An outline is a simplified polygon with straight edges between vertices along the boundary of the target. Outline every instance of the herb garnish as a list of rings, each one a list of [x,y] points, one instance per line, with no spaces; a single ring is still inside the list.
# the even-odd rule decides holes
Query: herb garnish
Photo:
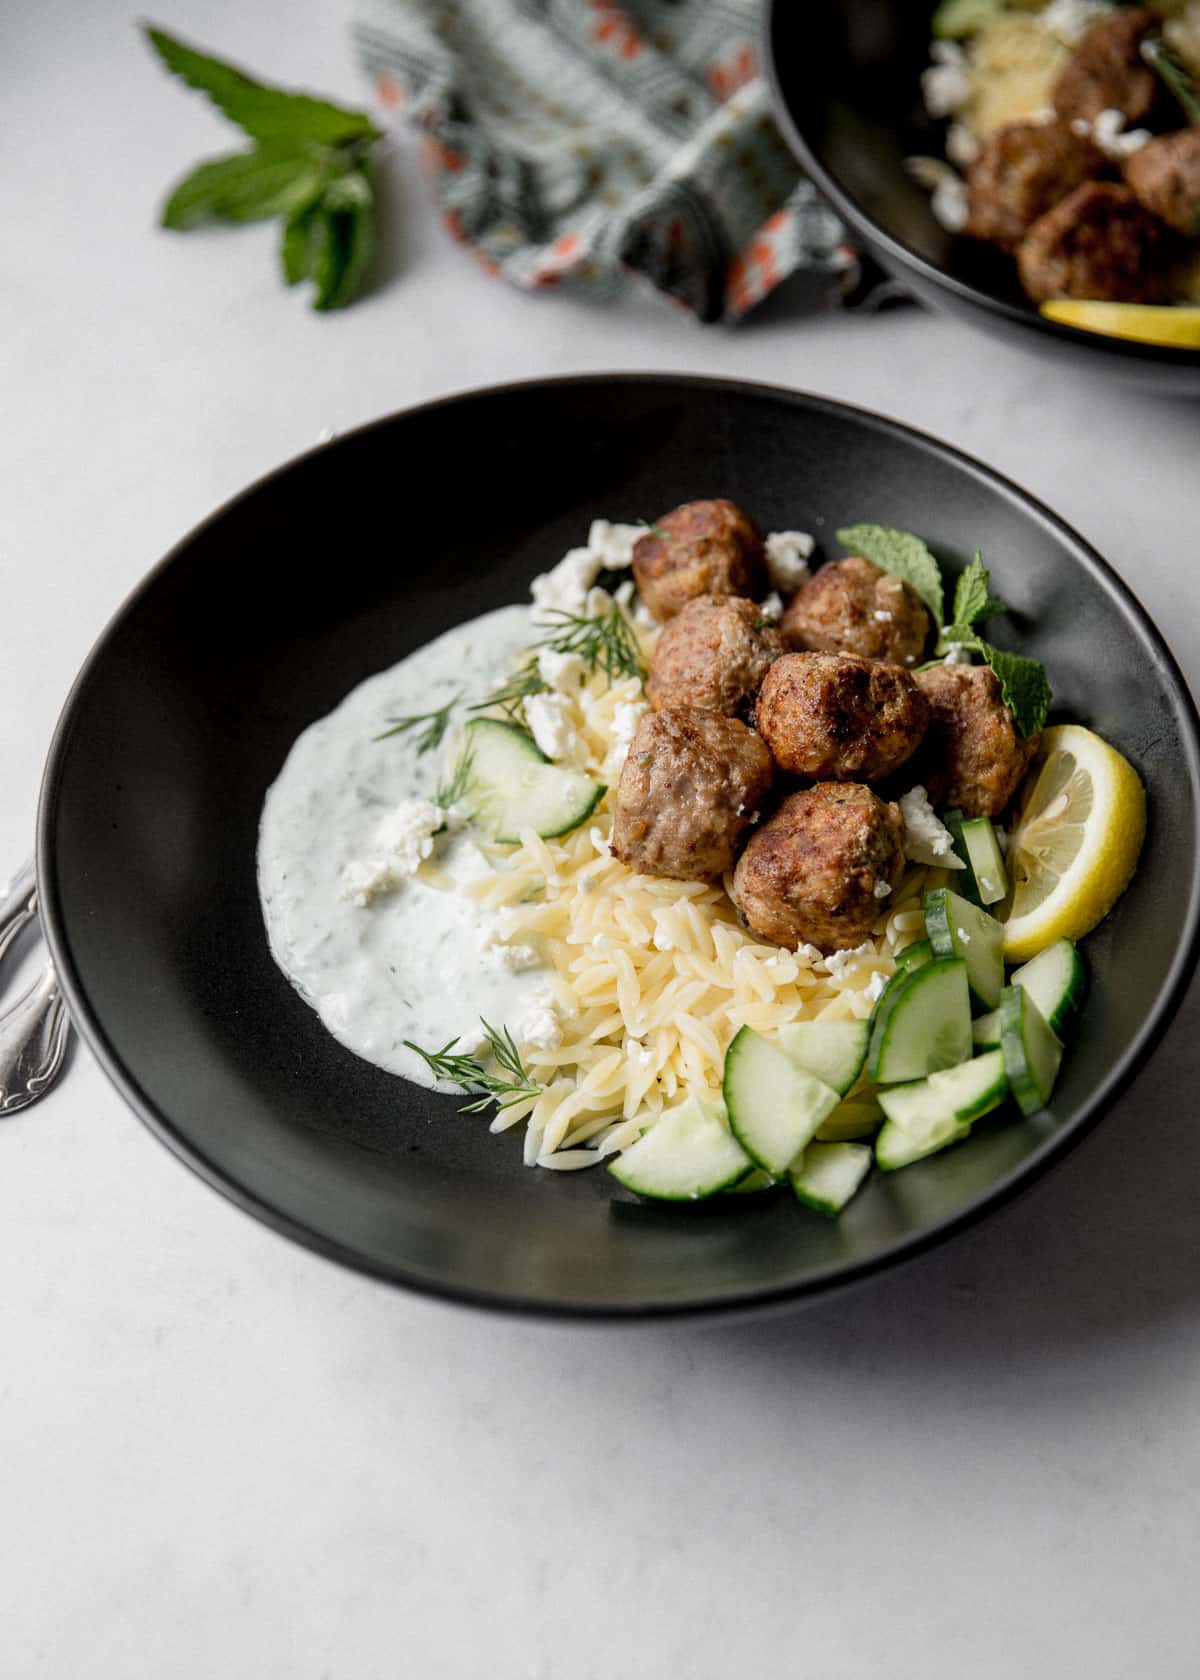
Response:
[[[436,787],[432,795],[432,802],[443,810],[449,810],[464,799],[471,786],[474,764],[474,752],[468,744],[463,749],[450,773],[448,780]]]
[[[418,1054],[436,1077],[458,1086],[466,1092],[482,1091],[483,1095],[460,1109],[464,1113],[481,1113],[493,1102],[501,1111],[531,1097],[539,1096],[543,1088],[527,1071],[508,1028],[496,1030],[481,1016],[480,1023],[499,1072],[488,1071],[476,1056],[453,1053],[459,1038],[452,1039],[440,1051],[430,1052],[410,1041],[403,1041],[406,1047]]]
[[[413,730],[420,729],[420,733],[417,737],[417,753],[422,755],[440,746],[449,725],[451,712],[462,696],[459,690],[443,707],[427,713],[385,719],[392,726],[373,739],[379,741]]]
[[[525,700],[536,694],[549,691],[549,684],[540,676],[536,658],[528,658],[517,670],[505,685],[468,709],[473,712],[498,709],[513,723],[522,728],[527,728],[524,707]]]
[[[325,311],[348,303],[361,283],[374,244],[374,197],[368,153],[383,134],[365,113],[258,82],[227,63],[197,51],[159,29],[146,27],[145,36],[167,69],[206,97],[255,144],[203,163],[175,186],[162,209],[162,226],[183,231],[210,222],[245,222],[282,217],[280,263],[287,285],[310,279],[315,285],[314,308]]]
[[[1182,108],[1190,123],[1200,124],[1200,86],[1161,34],[1157,34],[1144,39],[1140,48],[1141,56],[1155,71]]]
[[[837,539],[850,553],[868,559],[885,571],[908,583],[928,607],[939,628],[943,622],[943,589],[940,568],[937,561],[922,539],[908,532],[871,524],[860,524],[837,531]]]
[[[622,678],[635,677],[640,680],[644,676],[636,633],[619,604],[614,602],[604,613],[594,616],[579,615],[556,609],[544,613],[545,622],[559,621],[533,645],[565,654],[576,653],[592,671],[603,671],[611,684]]]

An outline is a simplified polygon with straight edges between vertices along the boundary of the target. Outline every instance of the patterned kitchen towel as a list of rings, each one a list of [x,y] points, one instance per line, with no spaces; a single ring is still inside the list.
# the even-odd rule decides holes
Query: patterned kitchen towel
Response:
[[[583,286],[596,294],[614,290],[625,272],[641,275],[704,321],[739,318],[794,270],[827,275],[834,290],[851,290],[859,271],[840,222],[801,175],[773,121],[757,58],[760,0],[356,0],[355,42],[385,106],[398,109],[423,133],[424,162],[449,232],[470,247],[484,268],[524,287]]]

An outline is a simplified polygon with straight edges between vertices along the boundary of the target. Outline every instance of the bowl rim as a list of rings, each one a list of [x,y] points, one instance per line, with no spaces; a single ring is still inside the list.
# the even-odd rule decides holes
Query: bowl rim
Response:
[[[330,1261],[414,1293],[470,1307],[558,1321],[623,1323],[675,1319],[727,1320],[798,1306],[839,1292],[925,1253],[1028,1189],[1089,1133],[1140,1071],[1172,1021],[1200,955],[1200,843],[1194,846],[1188,899],[1171,965],[1138,1035],[1079,1112],[956,1212],[854,1263],[833,1262],[800,1281],[682,1303],[563,1302],[442,1282],[409,1268],[373,1258],[272,1204],[234,1178],[150,1098],[105,1032],[73,959],[71,939],[55,866],[58,802],[77,711],[94,670],[141,600],[200,534],[213,528],[264,488],[328,451],[405,420],[466,403],[499,400],[518,392],[610,389],[614,383],[722,393],[789,404],[865,426],[932,453],[1011,500],[1047,527],[1143,634],[1157,655],[1162,677],[1180,716],[1185,768],[1200,808],[1200,715],[1176,659],[1147,612],[1108,561],[1051,509],[1000,472],[933,435],[857,405],[790,387],[710,375],[618,370],[524,379],[465,389],[388,413],[293,456],[239,490],[180,538],[140,580],[105,624],[71,686],[52,737],[39,794],[35,859],[43,929],[71,1018],[106,1075],[145,1126],[201,1179],[260,1222]]]
[[[1018,327],[1068,345],[1152,366],[1200,370],[1200,349],[1155,344],[1089,331],[1045,318],[1035,309],[1028,309],[969,284],[932,262],[881,226],[829,169],[804,134],[799,117],[785,94],[775,43],[778,21],[788,0],[768,0],[760,27],[761,57],[775,117],[802,168],[848,224],[875,250],[886,267],[901,273],[914,272],[933,289],[948,292],[963,305],[977,307]]]

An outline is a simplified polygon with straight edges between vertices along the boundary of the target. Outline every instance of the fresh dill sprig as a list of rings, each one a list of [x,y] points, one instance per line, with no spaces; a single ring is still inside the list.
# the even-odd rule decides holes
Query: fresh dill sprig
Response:
[[[474,765],[474,752],[468,744],[460,754],[451,771],[447,780],[434,789],[432,802],[446,811],[463,800],[468,792],[472,781]]]
[[[448,728],[452,710],[462,697],[461,689],[441,708],[427,713],[385,719],[392,726],[374,738],[377,742],[413,730],[420,730],[417,740],[417,754],[422,755],[440,746]]]
[[[493,1102],[500,1111],[541,1093],[543,1087],[532,1078],[522,1061],[519,1051],[508,1029],[497,1030],[481,1017],[480,1022],[498,1072],[489,1071],[476,1056],[454,1052],[454,1047],[459,1041],[456,1036],[440,1050],[431,1053],[411,1041],[404,1041],[405,1046],[420,1056],[435,1076],[459,1087],[468,1093],[483,1092],[459,1111],[465,1113],[481,1113]]]
[[[468,709],[473,712],[498,709],[513,723],[523,728],[527,727],[524,709],[525,700],[536,694],[548,691],[549,685],[539,674],[536,658],[530,658],[523,663],[505,685]]]
[[[622,678],[634,677],[641,680],[644,675],[637,635],[619,603],[614,602],[604,613],[596,616],[581,615],[555,609],[544,614],[546,621],[556,621],[535,644],[563,654],[576,653],[592,671],[603,671],[611,684]]]

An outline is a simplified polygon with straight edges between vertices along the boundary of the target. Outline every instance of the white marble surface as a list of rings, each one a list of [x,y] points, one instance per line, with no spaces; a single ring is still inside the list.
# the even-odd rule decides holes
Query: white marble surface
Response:
[[[769,1671],[826,1680],[1195,1673],[1194,1573],[1200,1457],[1200,1151],[1195,1102],[1200,1046],[1194,997],[1144,1078],[1089,1143],[1031,1197],[870,1290],[783,1322],[731,1330],[582,1331],[489,1319],[407,1298],[318,1261],[239,1214],[176,1164],[125,1110],[85,1052],[52,1100],[4,1125],[0,1143],[1,1668],[6,1675],[201,1680],[217,1674],[335,1680],[382,1676],[555,1680]],[[276,285],[264,230],[175,239],[151,231],[154,201],[175,171],[225,143],[216,119],[152,70],[119,4],[51,0],[0,16],[4,254],[0,262],[0,481],[3,485],[0,862],[28,851],[40,760],[77,664],[118,602],[171,542],[227,495],[318,437],[428,396],[508,376],[611,367],[703,370],[790,382],[872,406],[953,439],[1046,498],[1114,560],[1164,626],[1192,679],[1198,673],[1196,407],[1125,396],[919,314],[798,321],[782,310],[737,331],[700,330],[654,302],[602,310],[504,291],[442,237],[404,148],[389,174],[388,284],[346,315],[321,320]],[[280,76],[360,95],[338,5],[309,0],[160,0],[157,18]]]

